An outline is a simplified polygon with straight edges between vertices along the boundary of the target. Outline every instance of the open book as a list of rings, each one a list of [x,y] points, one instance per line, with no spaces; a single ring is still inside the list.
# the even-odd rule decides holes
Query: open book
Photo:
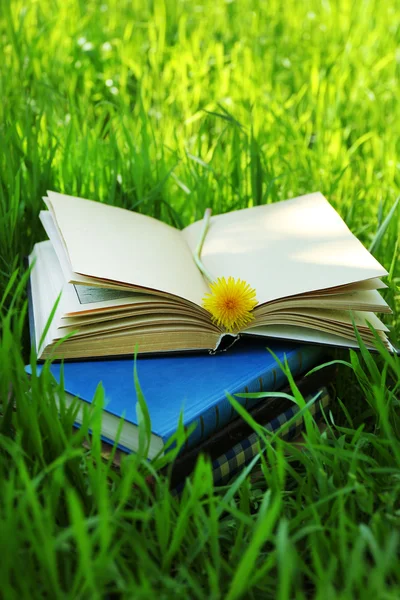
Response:
[[[367,323],[374,327],[385,344],[391,346],[386,336],[387,328],[373,313],[391,312],[378,290],[387,286],[379,278],[388,274],[356,238],[320,192],[277,203],[249,208],[211,217],[209,228],[202,248],[201,261],[213,278],[240,278],[256,290],[257,305],[253,310],[253,320],[246,330],[229,334],[214,322],[210,313],[202,307],[202,300],[211,288],[193,259],[203,227],[201,220],[181,231],[147,216],[105,204],[48,191],[45,201],[48,209],[39,214],[50,241],[36,244],[30,257],[32,263],[31,286],[35,334],[39,358],[53,357],[69,359],[132,354],[137,346],[140,353],[198,350],[214,350],[238,335],[252,335],[344,346],[357,347],[353,319],[364,342],[373,347],[373,337]],[[46,323],[61,291],[61,297],[50,326],[46,333]]]

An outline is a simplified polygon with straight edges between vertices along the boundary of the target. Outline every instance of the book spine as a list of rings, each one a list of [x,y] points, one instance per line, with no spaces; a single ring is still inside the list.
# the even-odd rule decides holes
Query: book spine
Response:
[[[181,452],[184,452],[196,446],[215,432],[227,425],[233,419],[237,416],[235,410],[226,396],[212,406],[196,419],[189,424],[196,423],[196,428],[188,438],[185,446]],[[240,393],[252,393],[266,391],[270,392],[281,389],[287,380],[285,375],[278,364],[274,368],[269,370],[239,389],[227,390],[233,396]],[[303,350],[299,350],[287,356],[288,364],[294,377],[306,371],[315,364],[321,352],[318,349],[309,347]],[[235,397],[238,402],[248,410],[263,400],[260,398],[254,399]]]
[[[234,445],[231,449],[226,452],[222,453],[219,457],[212,461],[212,469],[214,485],[224,485],[235,475],[249,463],[260,451],[260,439],[254,431],[253,433]],[[310,407],[309,411],[317,423],[321,421],[323,414],[331,401],[330,395],[326,387],[322,387],[306,398],[307,402],[318,393],[321,394],[320,398]],[[277,431],[286,423],[293,418],[300,409],[297,405],[294,405],[263,426],[272,433]],[[301,416],[290,425],[289,429],[285,430],[280,437],[284,440],[288,441],[292,440],[304,430],[304,417]],[[182,481],[174,488],[174,492],[179,494],[183,490],[184,484],[184,480],[180,480]]]

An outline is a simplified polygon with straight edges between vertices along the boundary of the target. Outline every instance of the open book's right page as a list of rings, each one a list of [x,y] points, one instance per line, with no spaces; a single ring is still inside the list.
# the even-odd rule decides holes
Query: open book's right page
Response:
[[[212,217],[201,255],[202,262],[214,279],[224,276],[243,279],[255,289],[259,304],[307,292],[344,285],[387,275],[386,271],[351,232],[340,216],[321,193],[317,192],[286,201],[241,210]],[[196,248],[203,224],[200,220],[186,228],[182,233],[193,252]]]

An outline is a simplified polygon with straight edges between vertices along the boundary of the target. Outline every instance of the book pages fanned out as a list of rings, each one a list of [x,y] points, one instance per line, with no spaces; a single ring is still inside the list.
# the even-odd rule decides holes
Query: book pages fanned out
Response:
[[[242,334],[268,338],[278,338],[322,344],[357,347],[356,327],[363,342],[371,349],[376,341],[370,325],[387,348],[393,349],[387,337],[388,329],[374,313],[389,313],[390,309],[378,290],[387,287],[380,279],[388,273],[352,233],[338,214],[320,192],[314,193],[290,200],[212,216],[201,251],[201,261],[214,280],[231,277],[245,281],[256,290],[257,304],[253,311],[252,325],[245,330],[225,331],[202,306],[203,297],[210,292],[209,283],[201,273],[194,258],[204,227],[202,220],[192,224],[182,231],[139,213],[85,199],[49,192],[45,200],[48,209],[39,215],[50,240],[36,244],[30,257],[33,268],[31,278],[31,299],[36,345],[39,358],[52,357],[70,359],[133,354],[136,348],[140,353],[162,353],[225,349]],[[45,326],[60,292],[61,297],[50,328]]]

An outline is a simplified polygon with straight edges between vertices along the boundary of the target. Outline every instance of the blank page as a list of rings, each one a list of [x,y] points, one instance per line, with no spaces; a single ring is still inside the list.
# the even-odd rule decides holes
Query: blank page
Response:
[[[208,287],[193,260],[192,255],[180,232],[174,228],[150,217],[120,208],[96,202],[48,191],[47,206],[51,212],[61,234],[73,271],[82,275],[158,290],[179,296],[199,304]]]
[[[320,192],[286,201],[245,209],[211,217],[210,225],[202,251],[201,258],[206,268],[214,278],[231,276],[243,279],[256,289],[259,304],[280,298],[383,276],[387,274],[385,270],[355,237],[338,214]],[[186,228],[182,233],[192,251],[196,247],[203,224],[200,220]]]

